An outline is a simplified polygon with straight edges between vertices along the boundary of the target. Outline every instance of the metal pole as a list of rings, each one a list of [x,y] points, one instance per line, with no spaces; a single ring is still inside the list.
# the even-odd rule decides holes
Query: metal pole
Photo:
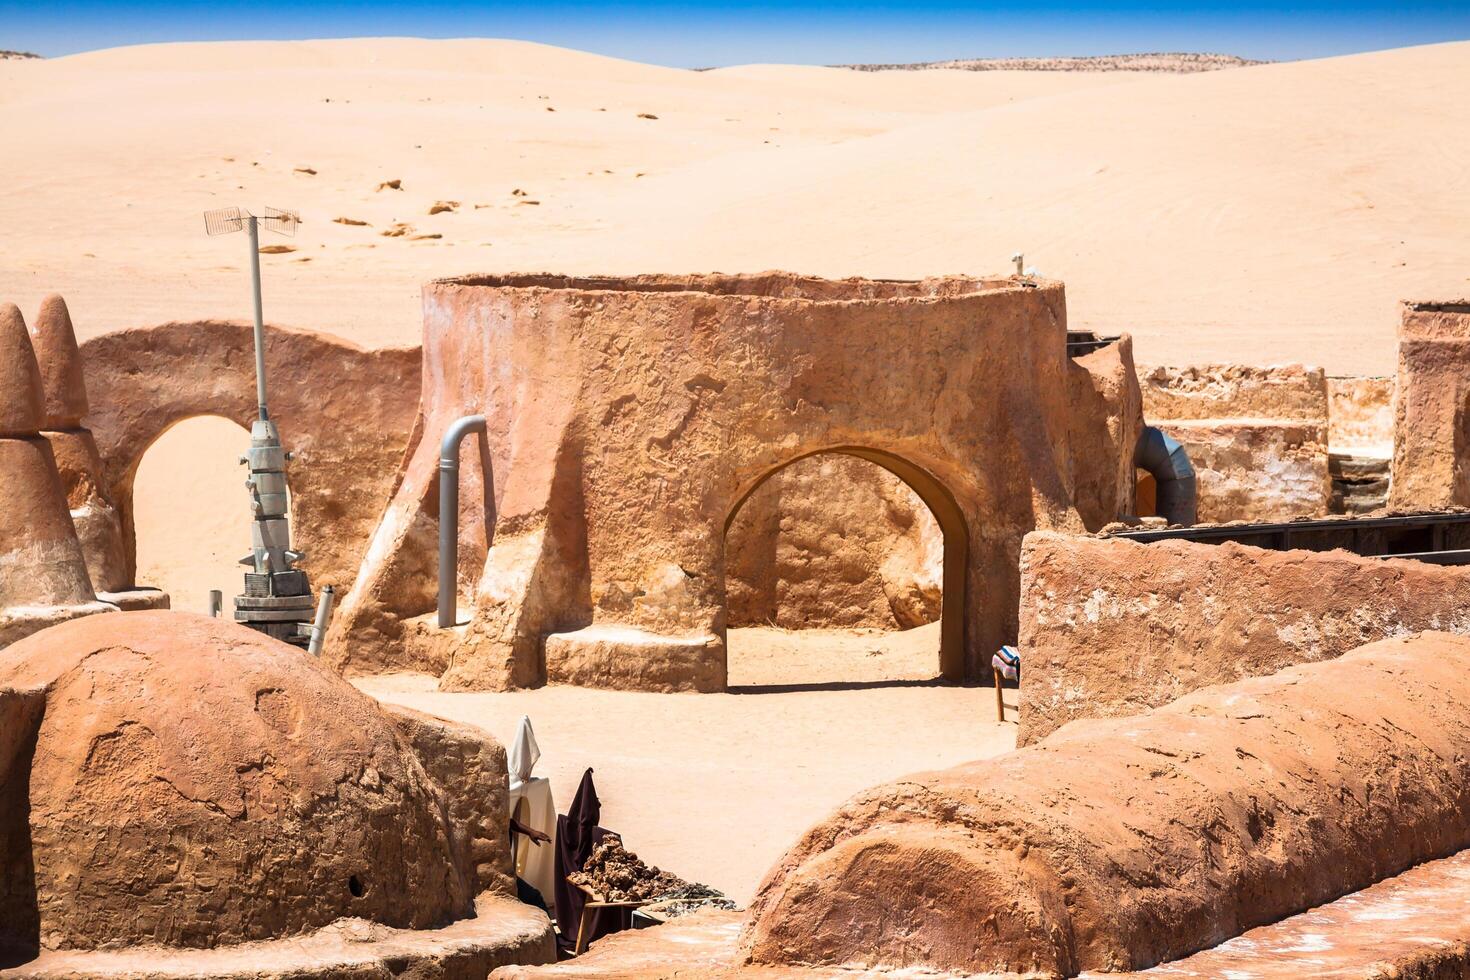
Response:
[[[329,624],[332,611],[334,592],[333,586],[327,585],[322,589],[307,649],[309,653],[319,657]]]
[[[223,595],[221,590],[216,589],[209,592],[208,614],[213,618],[217,618],[221,615]]]
[[[439,553],[437,618],[440,629],[455,626],[457,614],[457,568],[459,489],[458,482],[460,447],[463,438],[472,431],[482,434],[486,431],[486,419],[483,414],[461,417],[450,425],[441,443],[441,455],[439,463]]]
[[[247,219],[251,266],[253,297],[254,329],[254,345],[257,395],[259,418],[266,421],[269,417],[267,405],[264,351],[263,319],[257,218],[251,214]]]

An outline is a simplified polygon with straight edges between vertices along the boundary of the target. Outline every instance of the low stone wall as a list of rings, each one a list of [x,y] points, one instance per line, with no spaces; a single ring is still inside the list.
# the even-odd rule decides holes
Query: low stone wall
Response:
[[[1313,422],[1226,419],[1159,422],[1157,426],[1184,445],[1197,474],[1198,521],[1208,523],[1238,520],[1284,520],[1325,515],[1329,510],[1330,486],[1328,459],[1321,425]]]
[[[1470,569],[1356,556],[1344,551],[1273,551],[1230,543],[1215,545],[1178,541],[1152,543],[1038,532],[1028,535],[1023,546],[1020,641],[1023,659],[1019,744],[1031,744],[1073,719],[1133,715],[1206,686],[1269,674],[1293,664],[1329,659],[1371,641],[1428,629],[1470,634]]]
[[[1204,365],[1200,366],[1140,368],[1139,375],[1145,419],[1183,444],[1197,473],[1199,521],[1208,522],[1239,520],[1279,520],[1327,514],[1331,493],[1327,454],[1328,410],[1328,381],[1320,369],[1295,365],[1260,367],[1237,365]]]
[[[755,964],[878,965],[970,973],[1015,972],[1050,976],[1139,969],[1190,954],[1470,845],[1470,785],[1463,777],[1463,759],[1470,755],[1470,638],[1431,634],[1378,643],[1332,661],[1288,668],[1278,674],[1201,691],[1143,716],[1076,723],[1035,746],[943,771],[910,776],[860,794],[808,832],[769,874],[753,903],[743,946]]]
[[[1181,367],[1139,366],[1139,378],[1145,416],[1149,420],[1254,418],[1259,419],[1298,419],[1326,422],[1328,408],[1327,379],[1322,369],[1297,364],[1261,367],[1230,364],[1207,364]]]

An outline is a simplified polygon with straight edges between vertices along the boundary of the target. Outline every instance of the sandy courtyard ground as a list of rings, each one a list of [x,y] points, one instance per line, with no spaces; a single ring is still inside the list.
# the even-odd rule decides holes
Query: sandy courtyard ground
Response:
[[[584,768],[591,765],[603,805],[603,825],[623,833],[628,846],[652,863],[726,891],[742,905],[749,900],[764,873],[806,829],[852,795],[875,784],[910,773],[1000,754],[1014,748],[1015,724],[995,722],[993,690],[926,685],[767,693],[667,695],[603,691],[562,686],[507,693],[438,693],[432,677],[399,675],[357,679],[359,688],[380,699],[481,726],[509,745],[522,715],[530,715],[543,753],[537,774],[550,777],[558,808],[565,812]],[[819,641],[827,650],[813,656],[831,656],[831,637]],[[1015,691],[1005,692],[1014,710]]]
[[[914,629],[887,631],[872,629],[810,629],[794,630],[770,627],[748,627],[728,630],[728,685],[733,688],[763,688],[832,684],[853,685],[878,683],[931,681],[939,678],[940,625],[937,621]]]

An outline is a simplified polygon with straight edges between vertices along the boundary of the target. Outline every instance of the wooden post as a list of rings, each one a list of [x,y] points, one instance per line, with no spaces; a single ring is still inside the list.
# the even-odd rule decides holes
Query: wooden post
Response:
[[[579,956],[586,950],[585,939],[589,917],[591,910],[585,902],[579,918],[577,934],[573,949],[573,956]]]
[[[1003,698],[1002,673],[1000,669],[993,666],[992,670],[994,678],[996,695],[997,721],[1003,723],[1005,720],[1005,709]]]

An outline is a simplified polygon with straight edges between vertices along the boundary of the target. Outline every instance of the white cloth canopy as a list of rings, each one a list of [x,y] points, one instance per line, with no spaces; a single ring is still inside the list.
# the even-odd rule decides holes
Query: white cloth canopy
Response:
[[[510,812],[521,824],[547,834],[552,839],[549,843],[538,845],[519,834],[512,834],[515,874],[540,891],[548,906],[554,907],[556,812],[549,779],[531,775],[541,755],[529,717],[523,716],[508,757],[510,798]]]

